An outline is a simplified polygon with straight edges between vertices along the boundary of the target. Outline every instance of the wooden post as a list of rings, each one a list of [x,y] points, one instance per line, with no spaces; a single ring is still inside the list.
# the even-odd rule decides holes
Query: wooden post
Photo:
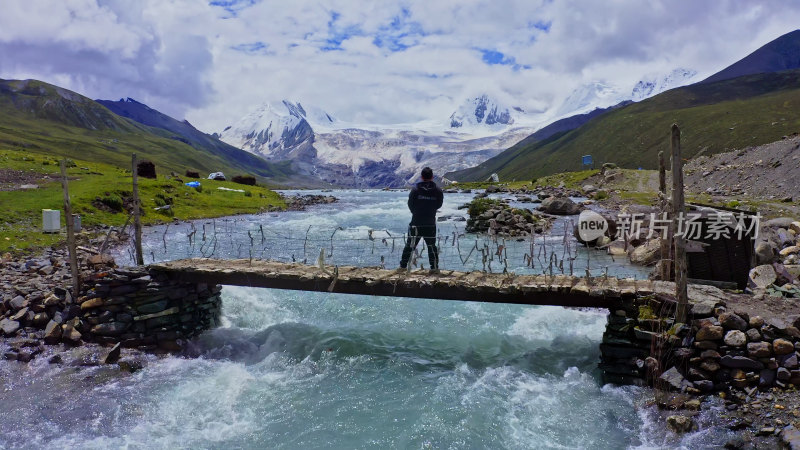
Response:
[[[674,227],[681,216],[685,211],[683,172],[683,165],[681,157],[680,132],[678,125],[673,123],[671,131],[672,175],[673,190],[672,195],[672,222]],[[685,237],[676,233],[674,237],[674,251],[675,279],[677,306],[675,318],[676,322],[686,323],[688,307],[687,274],[687,267],[685,243]]]
[[[144,265],[142,246],[142,233],[140,211],[140,204],[138,188],[137,158],[135,152],[132,156],[133,204],[134,218],[134,239],[136,263],[138,265]]]
[[[64,202],[65,215],[67,231],[67,243],[73,286],[73,299],[77,299],[80,293],[80,277],[76,249],[76,244],[74,232],[74,221],[72,215],[70,199],[68,189],[68,182],[66,168],[66,160],[61,160],[60,164]]]
[[[671,227],[669,227],[661,237],[660,254],[661,258],[660,279],[666,281],[672,280],[672,257],[671,253],[672,243],[672,238]],[[660,205],[662,217],[666,214],[666,218],[670,216],[670,212],[669,203],[667,199],[666,178],[666,164],[663,150],[658,153],[659,165],[659,189]]]

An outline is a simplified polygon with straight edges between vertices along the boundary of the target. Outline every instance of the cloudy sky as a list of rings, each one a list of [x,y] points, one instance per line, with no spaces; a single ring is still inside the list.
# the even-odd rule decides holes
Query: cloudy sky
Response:
[[[540,111],[557,106],[571,91],[586,83],[601,81],[628,91],[643,75],[665,73],[680,66],[709,76],[775,38],[800,26],[800,2],[757,1],[635,0],[413,0],[409,1],[299,0],[3,0],[0,10],[0,79],[36,78],[65,87],[93,98],[112,99],[132,97],[177,118],[186,118],[205,132],[219,131],[262,103],[286,98],[320,106],[343,120],[370,123],[401,123],[449,116],[455,106],[468,97],[488,93],[504,103]]]

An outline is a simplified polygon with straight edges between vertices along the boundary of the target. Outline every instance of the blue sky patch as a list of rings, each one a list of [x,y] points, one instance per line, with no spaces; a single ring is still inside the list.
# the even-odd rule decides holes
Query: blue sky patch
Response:
[[[209,2],[209,5],[223,8],[223,9],[229,13],[234,17],[238,16],[238,12],[242,10],[257,4],[260,0],[213,0]]]
[[[322,41],[321,51],[331,51],[342,50],[341,43],[353,36],[363,35],[364,34],[358,25],[343,26],[338,23],[341,16],[341,14],[333,10],[330,14],[330,18],[327,24],[328,30],[327,29],[328,37]]]
[[[542,20],[538,21],[529,23],[528,27],[530,28],[539,30],[544,32],[547,33],[550,31],[552,25],[552,21],[545,21]]]
[[[402,8],[399,14],[393,17],[389,23],[379,28],[373,40],[373,44],[380,48],[395,52],[403,51],[418,44],[420,38],[429,35],[424,30],[420,23],[411,20],[411,11],[407,8]]]
[[[481,52],[483,61],[488,65],[503,65],[510,66],[515,71],[522,69],[530,69],[532,66],[518,64],[513,56],[509,56],[499,51],[490,49],[480,49],[476,49]]]

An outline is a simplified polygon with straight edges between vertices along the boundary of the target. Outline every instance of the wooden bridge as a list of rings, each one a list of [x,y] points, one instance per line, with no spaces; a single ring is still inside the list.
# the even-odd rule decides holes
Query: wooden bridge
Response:
[[[444,270],[439,274],[430,274],[426,271],[399,272],[395,270],[363,267],[321,267],[261,260],[226,260],[197,258],[172,261],[151,265],[150,270],[167,275],[171,279],[182,282],[188,282],[351,294],[518,304],[611,308],[643,296],[656,295],[665,299],[674,298],[675,284],[671,282],[600,277],[580,277],[564,275],[522,275],[448,271]],[[689,302],[706,310],[725,300],[725,293],[713,286],[689,285]]]

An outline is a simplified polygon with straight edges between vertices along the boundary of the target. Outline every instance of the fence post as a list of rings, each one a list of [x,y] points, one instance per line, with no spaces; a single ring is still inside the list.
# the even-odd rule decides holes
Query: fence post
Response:
[[[132,156],[132,171],[133,199],[134,221],[134,239],[136,263],[138,265],[144,265],[142,246],[142,232],[140,212],[140,203],[138,189],[137,157],[135,153]]]
[[[64,202],[65,215],[67,231],[67,244],[72,278],[73,286],[73,299],[77,299],[80,293],[80,277],[77,259],[76,248],[76,244],[74,232],[74,221],[72,215],[70,199],[68,189],[68,182],[66,168],[66,160],[62,159],[60,164]]]
[[[672,243],[672,228],[670,225],[661,237],[660,254],[661,259],[660,274],[660,279],[667,281],[672,280],[672,257],[671,253]],[[659,165],[659,189],[660,205],[662,217],[666,214],[669,218],[669,204],[667,199],[666,176],[666,164],[663,150],[658,153]]]
[[[688,306],[687,277],[687,266],[685,244],[685,239],[682,233],[674,233],[674,248],[675,280],[677,305],[675,318],[676,322],[686,323]],[[672,172],[672,182],[673,186],[672,199],[672,223],[678,220],[685,211],[683,172],[683,163],[681,158],[680,131],[677,124],[673,124],[671,130]]]

